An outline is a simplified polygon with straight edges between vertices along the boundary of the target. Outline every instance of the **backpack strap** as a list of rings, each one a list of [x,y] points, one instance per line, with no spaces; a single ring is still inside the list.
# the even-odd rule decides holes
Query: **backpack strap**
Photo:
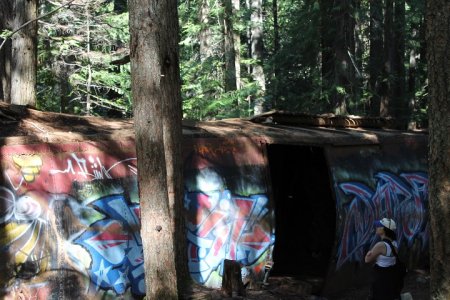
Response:
[[[391,241],[387,239],[383,239],[383,242],[387,243],[390,246],[391,250],[391,251],[397,259],[399,259],[398,256],[397,252]]]

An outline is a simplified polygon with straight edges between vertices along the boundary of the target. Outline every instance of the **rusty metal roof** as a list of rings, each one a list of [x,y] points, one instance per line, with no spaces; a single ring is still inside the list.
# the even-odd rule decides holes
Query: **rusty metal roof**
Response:
[[[314,115],[300,114],[274,111],[248,119],[230,119],[214,121],[196,122],[187,120],[183,121],[183,135],[187,138],[193,137],[204,138],[226,138],[247,137],[267,143],[279,143],[313,145],[356,145],[386,143],[402,143],[409,140],[427,140],[427,132],[411,132],[389,129],[393,123],[392,119],[372,118],[366,118],[354,116]],[[134,138],[133,120],[113,119],[108,119],[96,117],[84,117],[58,113],[44,112],[29,108],[5,104],[0,102],[0,145],[43,143],[59,143],[90,140],[111,140],[130,139]]]

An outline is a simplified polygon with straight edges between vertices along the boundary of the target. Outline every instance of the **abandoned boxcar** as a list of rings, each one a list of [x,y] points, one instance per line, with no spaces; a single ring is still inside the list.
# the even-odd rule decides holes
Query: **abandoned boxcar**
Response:
[[[382,217],[390,217],[396,220],[401,253],[411,267],[425,266],[428,262],[427,133],[386,129],[386,120],[348,117],[298,115],[274,112],[249,120],[239,119],[205,122],[185,122],[183,128],[184,200],[189,271],[193,280],[208,287],[221,287],[224,258],[237,261],[242,265],[242,275],[253,282],[261,282],[270,265],[270,276],[291,276],[313,282],[317,287],[316,293],[327,295],[352,286],[367,283],[368,266],[363,264],[363,257],[375,240],[373,221]],[[25,297],[38,299],[59,298],[105,297],[142,298],[145,292],[142,245],[139,230],[139,206],[133,124],[128,120],[110,120],[39,112],[31,109],[15,109],[3,104],[1,118],[3,124],[0,145],[0,292],[3,296],[26,292]]]

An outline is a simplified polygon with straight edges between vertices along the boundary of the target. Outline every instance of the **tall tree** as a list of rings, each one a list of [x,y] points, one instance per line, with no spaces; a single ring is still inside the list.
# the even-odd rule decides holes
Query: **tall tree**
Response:
[[[231,91],[236,90],[238,86],[237,82],[236,57],[236,53],[235,40],[236,36],[233,27],[233,11],[232,0],[223,0],[222,4],[223,8],[223,23],[222,23],[224,42],[224,62],[225,74],[225,91]]]
[[[385,117],[394,117],[395,115],[394,109],[395,107],[392,97],[393,93],[392,94],[394,83],[394,61],[396,49],[395,48],[395,39],[393,27],[394,25],[394,0],[385,0],[384,17],[384,28],[383,61],[384,65],[383,70],[383,86],[381,87],[381,91],[380,116]]]
[[[21,30],[17,31],[12,37],[11,64],[11,103],[21,105],[28,105],[35,106],[36,102],[36,85],[37,63],[37,21],[32,21],[37,19],[37,4],[38,0],[14,0],[13,10],[14,14],[13,27],[13,32],[24,26]]]
[[[143,241],[147,299],[178,299],[182,289],[183,269],[182,265],[187,263],[183,248],[185,241],[181,232],[182,220],[182,190],[180,177],[182,173],[180,153],[181,127],[181,106],[178,52],[178,20],[176,0],[157,1],[131,0],[129,4],[130,14],[130,31],[131,35],[130,50],[132,77],[132,90],[134,110],[139,189],[142,222],[141,233]]]
[[[426,70],[424,67],[426,60],[425,33],[425,16],[423,12],[425,11],[425,1],[418,2],[414,2],[414,5],[409,6],[411,2],[407,0],[408,8],[409,8],[406,12],[406,25],[405,34],[406,52],[409,57],[409,64],[406,64],[407,68],[407,87],[406,94],[408,106],[408,119],[409,123],[408,128],[411,129],[423,127],[426,116],[426,109],[423,108],[427,106],[426,97],[422,96],[427,93],[422,88],[423,84],[426,80]]]
[[[0,49],[0,99],[10,104],[11,100],[10,98],[11,86],[11,40],[9,39],[5,41],[0,38],[0,44],[4,42],[3,48]],[[0,2],[0,33],[4,30],[12,30],[12,0],[5,0]]]
[[[393,50],[392,65],[393,84],[391,94],[393,110],[393,113],[399,122],[400,126],[405,129],[407,121],[407,104],[405,94],[405,20],[405,0],[394,0],[394,17],[392,37]]]
[[[91,59],[90,61],[91,55],[91,21],[90,2],[86,0],[84,10],[85,10],[86,28],[86,58],[87,62],[86,69],[87,75],[85,88],[86,92],[86,106],[85,110],[87,115],[91,115],[92,107],[91,95],[92,81],[92,72]]]
[[[334,23],[335,18],[332,16],[336,15],[333,11],[334,0],[320,0],[320,27],[321,49],[321,66],[322,90],[322,97],[328,104],[328,109],[331,109],[332,104],[335,93],[335,81],[335,71],[334,44],[334,40],[337,33],[337,29]]]
[[[337,87],[332,91],[331,112],[338,114],[346,114],[348,110],[347,106],[352,95],[352,87],[354,75],[354,67],[350,56],[354,54],[354,23],[351,17],[353,13],[352,10],[351,0],[340,0],[334,2],[333,12],[331,17],[335,26],[337,31],[334,37],[333,48],[335,71],[335,79],[334,85]]]
[[[273,0],[272,3],[273,26],[273,55],[275,56],[279,53],[280,47],[280,36],[279,32],[278,11],[278,0]],[[273,62],[273,77],[272,82],[273,80],[272,86],[273,84],[272,93],[273,97],[272,104],[273,107],[276,107],[278,102],[278,91],[279,85],[278,83],[279,79],[278,77],[280,72],[280,68],[278,62]]]
[[[369,88],[370,94],[369,113],[373,116],[379,116],[380,112],[380,90],[382,82],[382,78],[381,76],[383,68],[383,12],[382,1],[376,0],[370,0],[370,19],[369,36],[370,40],[369,61]]]
[[[214,39],[212,27],[211,16],[211,5],[209,0],[201,0],[200,6],[199,15],[200,30],[198,40],[199,38],[200,50],[200,60],[204,61],[208,58],[212,57],[217,47],[214,46]]]
[[[450,61],[450,0],[428,0],[426,10],[426,32],[429,90],[429,193],[431,236],[430,260],[431,268],[431,298],[438,300],[450,299],[450,265],[448,261],[450,254],[450,140]]]
[[[252,76],[254,81],[258,83],[258,91],[253,101],[253,112],[255,116],[264,112],[265,99],[266,93],[266,81],[263,66],[263,52],[264,48],[263,31],[263,5],[262,0],[250,0],[250,8],[251,12],[250,23],[250,37],[251,57],[255,62],[252,66]]]
[[[237,30],[235,25],[234,23],[233,30],[234,54],[235,54],[235,69],[234,67],[236,74],[236,89],[240,89],[242,85],[241,82],[241,63],[240,48],[241,44],[240,39],[240,34],[238,28]],[[232,14],[233,16],[237,16],[240,12],[240,0],[232,0]],[[232,19],[232,21],[236,22],[236,19]]]

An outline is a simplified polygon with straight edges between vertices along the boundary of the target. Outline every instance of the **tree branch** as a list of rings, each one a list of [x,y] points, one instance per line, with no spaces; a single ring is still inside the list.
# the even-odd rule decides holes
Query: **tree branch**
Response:
[[[28,25],[33,22],[35,22],[48,16],[53,14],[62,8],[69,5],[76,0],[71,0],[66,3],[61,5],[53,10],[43,15],[42,15],[35,19],[27,21],[27,22],[23,24],[18,28],[10,33],[4,38],[2,43],[0,45],[0,52],[1,50],[8,39],[10,38],[16,33],[21,30]]]

